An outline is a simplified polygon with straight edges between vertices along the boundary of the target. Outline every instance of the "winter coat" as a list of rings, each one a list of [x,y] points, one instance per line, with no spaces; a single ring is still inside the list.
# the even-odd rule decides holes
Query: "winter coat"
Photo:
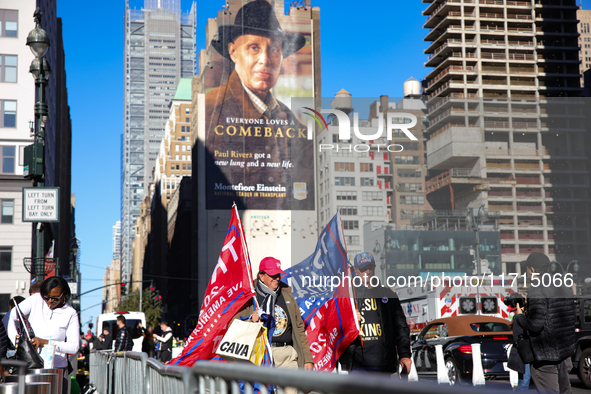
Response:
[[[568,287],[545,287],[541,285],[537,287],[530,286],[527,295],[528,311],[527,316],[522,314],[515,316],[514,320],[528,332],[536,362],[559,362],[571,356],[575,350],[575,328],[576,310],[572,293]]]
[[[131,351],[133,347],[133,341],[130,334],[128,327],[124,326],[118,330],[114,349],[115,352],[126,351]]]
[[[395,293],[386,288],[371,289],[361,288],[357,288],[357,301],[358,305],[363,299],[389,295],[386,297],[377,298],[378,312],[383,330],[384,340],[384,358],[383,362],[384,372],[394,373],[398,371],[398,358],[411,358],[410,341],[410,331],[398,297]],[[361,342],[358,337],[342,355],[339,359],[340,364],[344,370],[351,370],[353,365],[353,360],[355,353],[355,347],[361,346]]]
[[[285,284],[281,282],[280,285],[289,316],[290,321],[292,325],[292,336],[293,346],[298,355],[298,367],[302,368],[307,363],[314,363],[313,357],[311,353],[309,343],[306,336],[304,323],[301,317],[298,305],[291,292],[291,288]],[[233,320],[242,317],[248,317],[254,313],[253,301],[249,300],[243,307],[234,317]]]

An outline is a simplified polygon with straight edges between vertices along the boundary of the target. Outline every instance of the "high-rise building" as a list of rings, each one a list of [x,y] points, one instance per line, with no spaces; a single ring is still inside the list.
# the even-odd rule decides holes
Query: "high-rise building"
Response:
[[[17,295],[27,295],[30,281],[30,276],[23,264],[23,259],[31,256],[32,223],[22,222],[22,187],[31,187],[31,182],[23,178],[23,153],[24,147],[31,144],[33,140],[30,133],[29,122],[34,120],[35,89],[34,80],[29,74],[29,66],[34,57],[30,50],[26,45],[26,38],[29,31],[35,28],[33,17],[35,3],[30,1],[8,0],[0,3],[0,221],[0,314],[7,312],[9,299]]]
[[[145,0],[142,10],[130,9],[126,0],[125,19],[125,112],[122,163],[122,227],[121,276],[123,281],[129,281],[131,273],[132,243],[136,218],[140,212],[140,205],[144,196],[148,196],[148,187],[152,181],[153,171],[165,131],[165,126],[169,113],[168,106],[176,91],[180,78],[192,78],[196,68],[196,30],[196,5],[193,1],[191,9],[188,13],[181,12],[181,0]]]
[[[580,8],[577,11],[577,18],[579,22],[578,26],[580,51],[579,56],[580,63],[581,85],[589,89],[591,86],[585,86],[584,75],[587,70],[591,69],[591,10],[584,10]],[[588,85],[591,83],[589,80]]]
[[[184,176],[190,177],[192,172],[191,165],[191,132],[190,128],[191,108],[191,93],[192,79],[186,78],[181,78],[174,97],[170,105],[170,110],[169,118],[165,127],[165,135],[162,140],[156,166],[154,173],[154,179],[155,187],[160,187],[160,195],[162,199],[162,205],[166,208],[168,203]]]
[[[484,206],[498,215],[504,272],[518,272],[517,264],[533,252],[542,252],[558,262],[587,261],[589,253],[588,189],[590,176],[586,166],[584,117],[580,100],[580,70],[576,0],[564,0],[552,2],[514,1],[508,2],[428,1],[427,9],[422,13],[428,17],[424,27],[429,30],[424,40],[431,42],[424,52],[430,56],[424,66],[433,68],[426,77],[424,83],[429,111],[427,154],[430,179],[425,183],[429,200],[434,209],[463,211]]]
[[[332,147],[318,152],[318,172],[317,176],[319,233],[339,210],[341,216],[349,260],[353,261],[353,257],[364,250],[363,226],[367,221],[387,223],[390,221],[390,212],[392,204],[392,179],[390,162],[391,158],[385,147],[387,143],[384,136],[376,140],[371,145],[351,133],[351,138],[347,141],[339,140],[338,127],[335,121],[316,135],[319,146]],[[351,115],[354,110],[350,93],[343,89],[336,94],[330,106]],[[359,131],[366,136],[374,132],[378,122],[378,118],[371,120],[358,120]],[[377,150],[380,144],[382,150]]]
[[[120,260],[121,250],[121,222],[117,221],[115,225],[113,226],[112,231],[112,242],[113,260]]]

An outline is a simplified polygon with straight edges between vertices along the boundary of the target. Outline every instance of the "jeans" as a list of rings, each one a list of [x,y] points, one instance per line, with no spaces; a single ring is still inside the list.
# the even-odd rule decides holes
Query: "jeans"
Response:
[[[523,375],[519,374],[520,376],[517,387],[516,386],[515,391],[528,391],[531,378],[531,375],[530,364],[525,364],[525,372]]]

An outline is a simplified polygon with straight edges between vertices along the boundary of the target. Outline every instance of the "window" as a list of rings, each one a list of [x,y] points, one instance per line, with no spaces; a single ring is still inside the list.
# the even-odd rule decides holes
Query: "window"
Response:
[[[335,177],[335,186],[355,186],[355,177]]]
[[[357,215],[357,207],[353,206],[343,206],[345,207],[340,207],[340,211],[341,215]]]
[[[0,246],[0,271],[11,271],[12,253],[12,247],[8,246]]]
[[[189,151],[191,151],[191,146],[189,145],[187,145],[187,151],[191,152]]]
[[[175,145],[175,151],[178,152],[179,150],[179,145]]]
[[[14,210],[14,200],[0,200],[0,223],[3,224],[12,224],[13,222]]]
[[[379,216],[383,215],[383,207],[381,206],[363,206],[362,209],[362,214],[365,216]]]
[[[5,293],[7,294],[0,294],[0,313],[5,313],[9,311],[9,302],[11,298],[11,294],[9,293]]]
[[[423,205],[424,203],[424,196],[400,196],[400,204],[415,205]]]
[[[395,156],[395,164],[420,164],[419,161],[419,157],[417,156]]]
[[[363,172],[373,172],[373,163],[360,163],[360,171]]]
[[[182,149],[181,149],[184,153],[186,150],[186,145],[182,145]]]
[[[511,331],[511,330],[507,324],[495,322],[484,322],[480,323],[471,323],[470,326],[474,332],[492,332],[507,331]]]
[[[397,175],[400,177],[412,177],[421,178],[422,176],[422,171],[420,170],[406,169],[397,169]]]
[[[185,161],[186,161],[186,155],[182,155],[182,160]]]
[[[362,192],[362,200],[365,201],[382,201],[383,199],[383,195],[381,191],[369,192],[364,192],[366,191]]]
[[[353,201],[357,200],[357,192],[355,191],[338,191],[337,190],[336,195],[337,200],[349,200]]]
[[[0,55],[0,82],[17,82],[17,56],[13,55]]]
[[[360,243],[360,236],[345,236],[345,239],[347,246],[350,245],[359,245]]]
[[[358,221],[354,220],[344,220],[343,222],[342,220],[343,228],[346,230],[355,230],[359,228],[359,226]]]
[[[353,163],[341,163],[335,162],[335,171],[341,171],[354,172],[355,170],[355,164]]]
[[[18,17],[18,10],[0,9],[0,37],[17,37]]]
[[[7,174],[15,174],[15,146],[0,146],[0,173]]]
[[[422,192],[422,184],[418,183],[398,183],[397,188],[398,191],[405,192]]]
[[[15,101],[4,100],[0,100],[0,127],[16,127],[16,110],[17,102]]]
[[[179,160],[179,155],[175,155],[175,160]]]
[[[406,151],[418,151],[419,149],[419,147],[418,142],[414,142],[402,141],[397,143],[403,146],[403,150]]]
[[[374,184],[374,180],[373,178],[361,177],[360,181],[362,187],[363,186],[373,186]]]

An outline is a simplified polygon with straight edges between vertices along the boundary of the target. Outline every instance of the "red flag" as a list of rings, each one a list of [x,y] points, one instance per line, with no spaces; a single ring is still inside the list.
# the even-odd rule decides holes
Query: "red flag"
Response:
[[[209,282],[201,309],[197,325],[190,336],[188,342],[180,356],[170,361],[170,365],[192,366],[196,361],[201,360],[222,359],[214,353],[219,343],[228,329],[229,323],[235,314],[242,308],[245,303],[254,297],[254,291],[248,251],[239,215],[236,206],[234,206],[231,220],[218,262],[213,272]]]
[[[330,372],[336,367],[336,363],[338,359],[344,351],[360,334],[360,329],[356,313],[356,308],[351,287],[343,284],[337,288],[336,297],[327,300],[307,323],[306,334],[314,360],[315,366],[315,370]],[[345,271],[345,275],[350,277],[350,269],[348,266]]]

